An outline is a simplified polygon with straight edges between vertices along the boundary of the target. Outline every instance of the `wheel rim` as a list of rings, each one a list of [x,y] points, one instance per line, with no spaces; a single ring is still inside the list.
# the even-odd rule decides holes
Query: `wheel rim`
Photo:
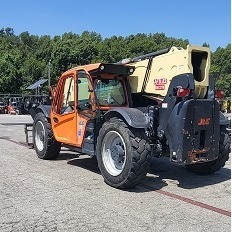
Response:
[[[36,125],[35,126],[35,143],[38,150],[41,151],[44,149],[45,135],[45,129],[43,123],[41,121],[37,121]]]
[[[114,131],[109,131],[105,136],[103,140],[102,153],[103,163],[106,169],[112,176],[116,176],[120,175],[124,168],[126,161],[126,148],[125,143],[122,137],[118,132]]]

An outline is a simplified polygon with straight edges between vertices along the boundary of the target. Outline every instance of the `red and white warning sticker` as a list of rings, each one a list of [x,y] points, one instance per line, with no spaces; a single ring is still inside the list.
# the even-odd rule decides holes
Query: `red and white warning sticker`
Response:
[[[155,90],[164,90],[165,89],[165,85],[156,85],[155,88]]]
[[[162,85],[167,84],[167,78],[160,78],[158,79],[154,79],[154,84],[157,85]]]
[[[167,79],[165,78],[160,78],[158,79],[154,79],[155,90],[164,90],[165,88],[165,84],[167,84]]]

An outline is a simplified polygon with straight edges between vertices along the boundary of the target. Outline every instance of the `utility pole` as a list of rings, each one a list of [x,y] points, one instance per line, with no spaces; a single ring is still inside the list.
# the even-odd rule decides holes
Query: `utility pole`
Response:
[[[37,93],[38,97],[40,94],[40,87],[42,86],[38,85],[37,89],[38,88]]]
[[[50,86],[50,80],[51,66],[51,59],[49,59],[48,68],[48,89]]]

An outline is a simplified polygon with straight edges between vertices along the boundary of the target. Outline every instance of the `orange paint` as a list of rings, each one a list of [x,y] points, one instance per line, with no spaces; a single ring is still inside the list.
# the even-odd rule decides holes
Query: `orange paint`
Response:
[[[88,122],[92,119],[96,117],[96,109],[97,109],[95,91],[90,91],[90,96],[89,100],[91,104],[91,109],[82,109],[78,108],[78,80],[77,82],[78,75],[78,71],[85,71],[89,78],[89,89],[94,89],[96,82],[94,83],[92,81],[98,77],[90,76],[89,72],[98,69],[102,63],[96,63],[98,64],[93,64],[76,67],[67,71],[62,74],[56,87],[51,93],[53,97],[51,113],[51,122],[54,135],[56,140],[62,143],[74,146],[81,148],[86,132],[86,126]],[[62,112],[62,109],[64,102],[65,83],[66,79],[72,77],[74,81],[74,104],[71,112],[68,111]],[[101,74],[101,78],[114,79],[117,74],[113,75],[107,74]],[[129,103],[127,93],[125,90],[125,98],[126,102],[124,106],[119,107],[128,107]],[[108,106],[101,106],[100,110],[108,110],[112,107]],[[124,91],[126,88],[125,83],[122,77],[117,77],[122,80]]]

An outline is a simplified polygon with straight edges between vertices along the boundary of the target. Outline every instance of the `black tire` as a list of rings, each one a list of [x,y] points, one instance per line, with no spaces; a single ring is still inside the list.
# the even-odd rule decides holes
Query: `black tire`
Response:
[[[97,159],[99,168],[105,182],[109,185],[113,187],[123,189],[127,188],[131,188],[142,182],[150,168],[150,159],[151,157],[150,146],[146,139],[144,131],[145,130],[132,128],[128,126],[123,120],[117,118],[113,118],[109,121],[105,122],[99,132],[96,149],[97,153]],[[116,174],[111,172],[106,163],[107,162],[103,160],[105,156],[103,152],[106,146],[110,146],[110,150],[109,155],[113,161],[113,152],[114,147],[111,143],[107,144],[105,141],[109,136],[114,134],[120,136],[118,137],[122,140],[121,145],[115,145],[119,146],[118,153],[120,149],[123,149],[123,158],[122,158],[124,165],[120,171]]]
[[[217,159],[209,162],[203,163],[192,164],[186,165],[186,169],[189,171],[200,174],[210,174],[215,172],[219,170],[224,166],[226,162],[229,158],[230,148],[230,139],[229,135],[225,132],[224,127],[221,131],[219,146],[219,155]]]
[[[60,152],[61,147],[60,143],[56,141],[53,135],[51,123],[48,120],[43,113],[37,113],[35,117],[33,125],[33,144],[38,157],[41,159],[51,160],[57,158]],[[40,128],[42,129],[40,131],[39,127]],[[39,132],[42,131],[41,133]]]

